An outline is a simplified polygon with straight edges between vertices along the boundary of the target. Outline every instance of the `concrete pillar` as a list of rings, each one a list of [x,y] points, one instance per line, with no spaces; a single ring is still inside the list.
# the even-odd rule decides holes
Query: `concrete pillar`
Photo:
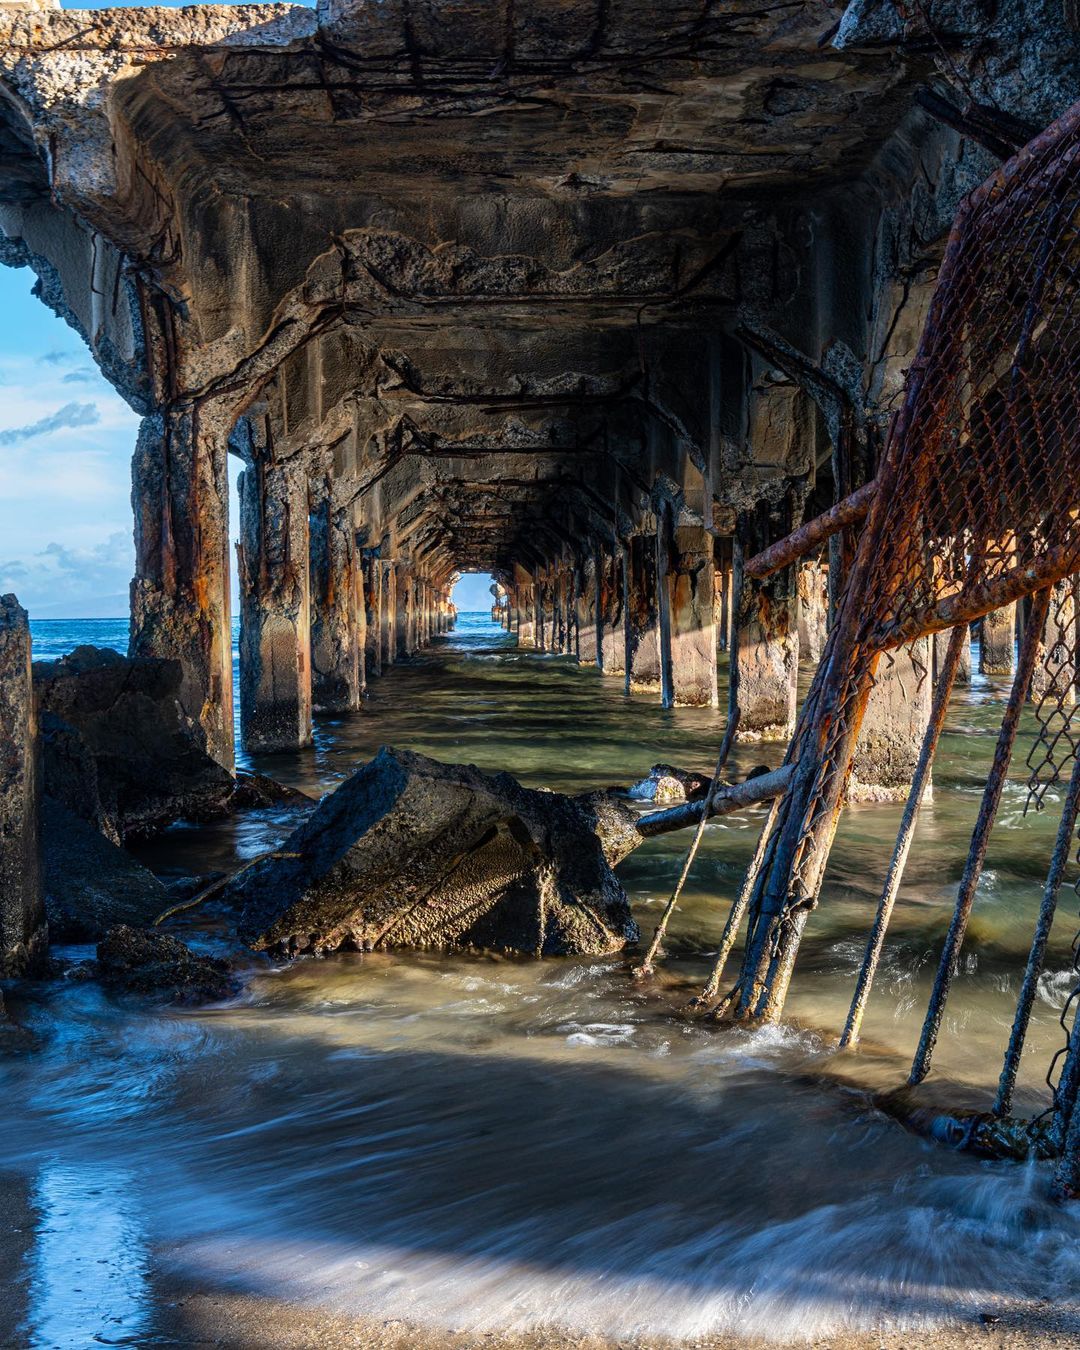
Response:
[[[245,747],[251,751],[284,750],[310,744],[312,732],[312,694],[310,652],[309,519],[307,472],[294,461],[276,464],[261,459],[240,476],[240,540],[237,548],[241,612],[240,655],[241,730]]]
[[[980,622],[980,650],[979,669],[982,674],[1011,675],[1015,672],[1017,633],[1017,605],[1012,603],[984,616]],[[1002,567],[1007,569],[1015,564],[1016,548],[1016,537],[1010,533],[1003,540],[997,541],[996,552],[1000,557]]]
[[[312,693],[314,706],[327,711],[353,711],[360,706],[364,677],[366,617],[351,511],[334,506],[330,479],[317,481],[310,519],[311,547],[311,597],[312,613],[311,636]]]
[[[596,636],[597,574],[595,555],[591,554],[582,560],[579,565],[577,587],[577,624],[578,630],[577,657],[581,665],[596,665],[598,660]]]
[[[879,661],[876,682],[869,699],[855,752],[850,795],[852,800],[894,801],[906,799],[929,718],[933,692],[930,639],[922,638],[911,644],[883,655]]]
[[[536,644],[535,595],[533,579],[523,569],[519,569],[520,577],[516,589],[518,612],[517,637],[519,647],[533,649]]]
[[[663,502],[656,513],[656,567],[661,703],[664,708],[674,707],[674,679],[672,659],[672,624],[670,574],[673,549],[673,525],[671,508]]]
[[[215,413],[209,405],[182,404],[143,420],[133,461],[133,497],[136,563],[131,590],[131,655],[178,659],[183,673],[181,699],[187,712],[205,733],[207,751],[230,769],[234,761],[231,615],[230,611],[227,448],[233,417]]]
[[[827,569],[815,561],[798,566],[796,580],[799,607],[798,626],[800,657],[815,665],[820,661],[827,635],[828,617],[828,580]]]
[[[970,624],[965,626],[964,644],[955,679],[954,685],[969,685],[972,677],[972,653]],[[933,678],[935,682],[944,661],[951,637],[952,630],[944,630],[934,634],[932,638],[933,648]]]
[[[1030,700],[1039,704],[1044,698],[1054,700],[1061,708],[1071,708],[1075,702],[1075,688],[1077,673],[1077,584],[1076,579],[1068,578],[1055,584],[1031,682]]]
[[[532,588],[535,618],[535,644],[537,649],[541,651],[548,651],[549,645],[550,629],[546,607],[547,595],[547,588],[543,574],[539,574]]]
[[[362,596],[365,618],[364,663],[365,677],[379,677],[382,673],[382,588],[379,561],[371,550],[363,550],[361,556]]]
[[[729,644],[730,618],[731,570],[729,563],[717,561],[714,573],[715,621],[718,652],[727,652]]]
[[[402,562],[394,562],[394,570],[396,578],[395,601],[395,616],[396,660],[406,659],[414,648],[414,638],[412,628],[412,576],[408,565]]]
[[[599,663],[604,674],[625,678],[626,662],[626,630],[624,614],[624,575],[622,547],[617,545],[614,552],[609,554],[606,550],[601,554],[602,566],[602,584],[600,592],[603,620],[599,633],[601,642]]]
[[[624,612],[626,684],[626,691],[658,691],[660,687],[660,657],[656,575],[656,546],[649,537],[633,536],[628,543],[626,565],[628,594]]]
[[[1015,602],[985,615],[980,622],[980,640],[979,669],[982,674],[1011,675],[1015,672],[1016,656],[1016,628],[1017,624],[1016,607]]]
[[[799,648],[797,584],[794,567],[785,568],[761,582],[745,579],[742,570],[743,561],[790,531],[791,511],[787,505],[778,512],[764,503],[737,516],[733,568],[733,648],[731,666],[732,695],[740,710],[739,741],[789,741],[796,719]]]
[[[394,563],[388,559],[381,559],[378,564],[381,574],[381,614],[382,666],[384,670],[396,661],[398,650],[397,627],[398,606],[397,591],[397,572]]]
[[[671,668],[673,697],[675,705],[716,707],[718,701],[715,622],[713,540],[711,534],[696,525],[673,530],[669,572]]]
[[[44,959],[48,942],[39,838],[41,795],[40,751],[31,676],[31,644],[27,614],[12,594],[0,596],[0,977],[20,975]]]

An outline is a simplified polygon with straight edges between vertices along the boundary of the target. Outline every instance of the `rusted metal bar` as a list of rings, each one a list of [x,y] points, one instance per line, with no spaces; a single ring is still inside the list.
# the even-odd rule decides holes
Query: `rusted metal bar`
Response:
[[[761,802],[778,797],[786,791],[795,770],[795,764],[786,764],[775,770],[717,790],[708,812],[709,818],[730,814]],[[696,825],[705,813],[705,801],[698,801],[643,815],[637,822],[638,831],[645,837],[651,837]]]
[[[995,1115],[1005,1115],[1010,1109],[1017,1074],[1036,993],[1038,980],[1043,971],[1046,949],[1057,906],[1058,897],[1074,834],[1080,802],[1080,755],[1075,759],[1073,770],[1066,793],[1054,849],[1049,867],[1037,920],[993,1109]]]
[[[902,623],[883,629],[882,648],[887,650],[911,641],[916,638],[972,621],[1076,573],[1080,564],[1080,547],[1074,542],[1048,549],[1033,563],[1011,569],[986,582],[966,587],[939,602],[936,606],[913,615]]]
[[[849,495],[825,512],[811,520],[744,563],[744,575],[760,581],[811,552],[846,527],[863,519],[867,514],[877,490],[877,480],[873,480]]]
[[[675,908],[697,853],[718,788],[721,774],[729,756],[739,722],[739,711],[737,707],[729,718],[721,744],[715,769],[703,802],[703,808],[695,834],[687,853],[680,875],[655,931],[651,945],[642,963],[635,969],[634,974],[640,978],[651,974],[654,968],[653,964],[660,950],[670,918]]]
[[[862,1021],[912,842],[920,806],[947,711],[950,696],[964,650],[965,630],[962,626],[953,630],[935,692],[931,711],[897,837],[844,1030],[839,1043],[840,1049],[849,1048],[858,1042]]]
[[[928,1074],[946,1004],[956,970],[986,852],[1007,776],[1022,710],[1030,684],[1051,599],[1051,588],[1045,587],[1033,596],[1029,625],[1025,632],[1016,674],[1002,721],[992,766],[986,784],[949,928],[909,1079],[911,1086],[922,1082]]]
[[[1051,1187],[1051,1196],[1058,1201],[1074,1200],[1080,1197],[1080,1111],[1074,1109],[1064,1138],[1061,1155]],[[1077,1033],[1074,1028],[1073,1042],[1075,1051],[1080,1051]]]
[[[717,997],[728,958],[733,947],[759,873],[778,814],[778,800],[774,799],[767,821],[760,834],[755,852],[746,872],[741,889],[729,911],[709,978],[700,995],[693,1000],[690,1006],[694,1009],[702,1008],[713,1002]]]

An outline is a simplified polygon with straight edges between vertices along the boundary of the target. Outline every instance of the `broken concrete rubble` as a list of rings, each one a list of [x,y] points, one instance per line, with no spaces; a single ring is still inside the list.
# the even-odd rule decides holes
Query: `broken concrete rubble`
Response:
[[[119,923],[143,927],[152,923],[169,902],[169,892],[153,874],[95,828],[50,797],[43,798],[42,841],[46,903],[51,941],[58,942],[94,942]]]
[[[487,775],[469,766],[450,766],[407,752],[385,749],[329,796],[277,851],[240,875],[223,896],[242,908],[241,933],[257,950],[319,953],[342,948],[475,946],[540,955],[615,952],[637,935],[626,896],[611,869],[637,840],[632,813],[609,798],[575,799],[523,788],[507,774]]]
[[[156,931],[119,924],[110,930],[97,945],[97,971],[103,983],[118,991],[161,998],[174,1003],[191,1004],[220,1001],[233,996],[239,990],[239,982],[225,959],[196,954],[185,944],[172,936]]]
[[[34,663],[35,690],[43,716],[50,714],[45,752],[45,790],[118,843],[128,836],[148,834],[180,818],[196,819],[225,810],[234,786],[233,776],[206,752],[199,728],[185,714],[180,700],[182,673],[179,662],[147,658],[128,658],[108,649],[79,647],[61,660]]]

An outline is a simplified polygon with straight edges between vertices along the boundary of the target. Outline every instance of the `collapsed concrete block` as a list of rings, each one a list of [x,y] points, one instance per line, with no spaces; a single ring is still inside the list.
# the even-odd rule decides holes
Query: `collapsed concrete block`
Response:
[[[288,953],[402,947],[473,946],[538,955],[601,954],[619,951],[638,935],[626,895],[611,868],[641,842],[630,810],[604,793],[578,799],[524,788],[507,774],[488,775],[471,766],[445,765],[417,754],[385,748],[328,797],[277,850],[234,878],[223,895],[242,908],[241,934],[254,948]]]

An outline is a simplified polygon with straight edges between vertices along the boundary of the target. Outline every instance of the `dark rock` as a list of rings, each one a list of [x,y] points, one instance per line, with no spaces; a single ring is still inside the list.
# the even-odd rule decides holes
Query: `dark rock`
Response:
[[[104,984],[130,992],[160,995],[172,1002],[191,1003],[222,1000],[236,994],[239,984],[226,960],[196,955],[181,941],[165,933],[122,925],[111,929],[97,947],[98,972]]]
[[[256,809],[279,805],[288,805],[314,807],[314,801],[303,792],[284,785],[265,775],[248,771],[237,771],[234,788],[229,801],[229,809]]]
[[[158,917],[171,903],[170,894],[153,874],[61,803],[46,796],[43,804],[42,837],[47,911],[51,938],[65,943],[96,941],[117,924],[146,925]]]
[[[232,776],[205,751],[205,735],[183,711],[180,701],[182,674],[178,661],[124,657],[113,651],[82,646],[60,660],[34,664],[34,684],[43,718],[49,715],[44,757],[45,791],[114,840],[151,833],[181,818],[200,819],[227,811],[235,787]]]
[[[325,799],[281,847],[236,877],[223,895],[243,908],[241,932],[255,949],[324,952],[345,946],[357,948],[474,946],[539,955],[615,952],[637,936],[625,893],[610,868],[640,842],[631,812],[604,794],[574,799],[554,793],[525,789],[507,774],[488,775],[471,766],[445,765],[422,756],[386,748]]]

